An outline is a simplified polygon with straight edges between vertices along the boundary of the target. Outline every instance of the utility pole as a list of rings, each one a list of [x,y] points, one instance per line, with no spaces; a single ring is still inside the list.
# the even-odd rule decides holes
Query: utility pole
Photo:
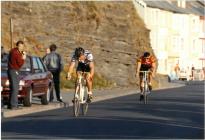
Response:
[[[11,17],[10,20],[10,30],[11,42],[11,50],[13,47],[13,21]]]

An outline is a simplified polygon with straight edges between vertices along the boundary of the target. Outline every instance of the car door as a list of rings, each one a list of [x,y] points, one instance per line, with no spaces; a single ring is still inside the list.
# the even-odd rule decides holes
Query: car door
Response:
[[[42,72],[40,73],[39,74],[40,77],[39,78],[39,89],[41,93],[45,93],[48,87],[49,83],[47,75],[47,72],[43,64],[43,63],[40,58],[36,58],[37,60],[37,64],[38,62],[39,70]]]
[[[41,85],[42,81],[41,80],[41,71],[39,66],[37,57],[32,57],[33,71],[32,77],[33,85],[33,92],[34,94],[38,94],[41,93],[42,88]]]

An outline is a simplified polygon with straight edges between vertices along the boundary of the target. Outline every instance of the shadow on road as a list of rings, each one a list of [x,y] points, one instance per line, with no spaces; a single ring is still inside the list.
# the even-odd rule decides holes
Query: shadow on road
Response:
[[[3,120],[2,125],[2,138],[29,138],[32,134],[32,138],[80,138],[93,139],[91,138],[118,139],[155,138],[161,139],[168,138],[204,138],[204,96],[203,89],[190,86],[180,87],[182,88],[153,91],[149,98],[149,102],[146,106],[138,101],[139,95],[131,95],[90,104],[89,112],[87,116],[81,116],[78,118],[72,117],[72,108],[67,108],[40,113],[33,114],[21,117],[12,118]],[[17,135],[9,135],[14,133]]]

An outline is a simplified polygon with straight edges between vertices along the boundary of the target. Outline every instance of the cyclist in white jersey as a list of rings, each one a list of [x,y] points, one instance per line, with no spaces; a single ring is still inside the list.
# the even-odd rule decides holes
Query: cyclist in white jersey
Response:
[[[77,47],[72,55],[71,61],[70,62],[68,71],[67,76],[68,79],[71,79],[71,74],[73,70],[73,69],[75,66],[76,62],[78,62],[77,71],[77,76],[79,76],[79,72],[89,72],[86,75],[86,79],[88,90],[88,95],[87,102],[91,102],[93,97],[92,94],[92,85],[94,73],[94,68],[93,55],[87,50],[82,49],[84,48],[79,47],[78,48]]]

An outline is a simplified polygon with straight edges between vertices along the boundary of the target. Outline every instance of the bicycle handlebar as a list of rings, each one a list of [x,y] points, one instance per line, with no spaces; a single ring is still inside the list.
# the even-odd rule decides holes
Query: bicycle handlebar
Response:
[[[140,72],[147,73],[151,73],[153,71],[138,71]]]
[[[76,73],[80,73],[80,75],[87,74],[91,73],[89,72],[85,72],[79,71]],[[68,79],[67,75],[66,78],[67,79]]]
[[[83,74],[87,74],[91,72],[86,72],[78,71],[77,73]]]

